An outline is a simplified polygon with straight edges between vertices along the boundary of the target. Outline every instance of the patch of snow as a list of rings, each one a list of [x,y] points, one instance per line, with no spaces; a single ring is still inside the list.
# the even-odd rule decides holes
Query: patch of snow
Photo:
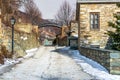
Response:
[[[15,59],[17,60],[5,58],[4,60],[4,64],[2,64],[4,65],[0,64],[0,74],[2,74],[8,71],[16,64],[22,61],[23,60],[25,59],[23,58],[28,58],[34,55],[36,50],[39,48],[32,48],[34,49],[26,50],[27,55],[22,58]]]
[[[20,61],[16,60],[5,58],[4,61],[4,65],[7,65],[17,63]]]
[[[103,80],[120,80],[120,75],[115,75],[109,74],[107,70],[102,66],[98,63],[88,58],[86,58],[86,57],[81,55],[78,50],[71,50],[73,51],[69,51],[71,55],[71,52],[73,54],[73,58],[76,62],[78,64],[82,67],[83,71],[84,71],[89,74],[93,76],[97,79],[100,80],[98,79]]]
[[[23,57],[24,58],[28,58],[34,55],[34,53],[26,53],[28,54]]]
[[[32,48],[34,49],[26,50],[26,53],[30,53],[35,51],[39,48]]]
[[[0,65],[0,74],[2,74],[8,71],[16,64],[20,62],[21,61],[11,59],[5,58],[4,60],[4,64],[2,65]]]
[[[25,37],[24,36],[23,40],[27,40],[29,38]]]
[[[61,50],[69,50],[71,48],[69,47],[65,47],[63,48],[62,46]],[[59,46],[59,48],[60,48],[60,47]]]
[[[19,37],[22,39],[23,39],[23,36]]]
[[[32,48],[34,49],[26,50],[27,55],[25,56],[24,57],[24,58],[28,58],[34,55],[35,53],[38,49],[39,48]]]
[[[27,40],[29,38],[21,36],[20,38],[23,40]]]
[[[76,34],[72,36],[77,37],[78,37],[78,34]]]
[[[25,59],[21,58],[18,58],[17,61],[19,61],[19,62]]]

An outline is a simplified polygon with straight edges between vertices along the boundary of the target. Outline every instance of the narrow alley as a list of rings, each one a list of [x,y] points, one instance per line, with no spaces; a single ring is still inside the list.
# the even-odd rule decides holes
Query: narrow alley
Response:
[[[75,62],[71,57],[72,55],[67,53],[69,52],[64,50],[58,49],[56,51],[54,47],[42,47],[44,46],[40,47],[36,53],[32,58],[28,59],[27,59],[23,61],[19,64],[17,64],[14,68],[13,67],[11,71],[4,74],[0,76],[0,80],[94,80],[93,77],[88,74],[84,72],[83,72],[81,67],[75,63]]]

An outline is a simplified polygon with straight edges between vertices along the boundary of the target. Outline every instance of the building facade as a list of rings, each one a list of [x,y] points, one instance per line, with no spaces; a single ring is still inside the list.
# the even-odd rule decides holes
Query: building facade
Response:
[[[119,13],[120,11],[120,7],[119,9],[116,5],[116,3],[120,2],[120,0],[78,0],[77,3],[76,19],[78,22],[79,27],[78,29],[79,41],[79,45],[86,46],[99,45],[100,48],[105,48],[107,42],[109,38],[108,35],[104,34],[109,30],[114,30],[108,26],[108,22],[111,21],[115,21],[114,17],[113,16],[114,13]]]
[[[70,27],[69,30],[71,34],[71,36],[75,36],[78,37],[78,22],[74,20],[75,21],[71,21],[70,23]]]

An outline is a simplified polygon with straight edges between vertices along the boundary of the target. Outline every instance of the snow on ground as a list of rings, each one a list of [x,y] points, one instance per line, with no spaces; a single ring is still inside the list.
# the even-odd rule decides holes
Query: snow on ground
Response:
[[[115,75],[109,74],[107,70],[102,66],[98,63],[88,58],[86,58],[86,57],[81,55],[78,50],[70,50],[69,53],[74,55],[72,56],[73,58],[76,62],[78,64],[82,67],[83,71],[84,71],[89,74],[93,76],[98,80],[120,80],[120,75]],[[65,50],[69,49],[68,46],[67,48],[63,48],[63,50]]]
[[[32,48],[34,49],[26,50],[27,53],[30,53],[35,51],[39,48]]]
[[[34,53],[39,49],[37,48],[32,48],[34,49],[26,50],[27,55],[23,57],[25,58],[29,58],[29,57],[34,55]]]
[[[94,77],[82,71],[81,67],[78,65],[76,63],[70,56],[71,55],[69,55],[67,50],[63,52],[63,51],[60,50],[62,49],[58,49],[58,53],[56,49],[55,51],[55,47],[40,47],[39,50],[37,50],[36,54],[31,58],[27,60],[27,59],[23,61],[22,62],[22,63],[15,66],[11,71],[6,73],[1,76],[0,75],[0,80],[2,79],[3,80],[90,80],[94,78]]]
[[[83,71],[91,75],[92,77],[93,75],[95,79],[98,80],[120,80],[120,76],[119,75],[115,75],[109,74],[107,70],[102,66],[96,62],[88,58],[85,58],[87,57],[81,55],[78,50],[70,50],[69,49],[69,47],[64,47],[63,50],[68,50],[70,51],[69,52],[69,54],[72,54],[72,58],[74,59],[76,63],[82,67]],[[0,65],[0,75],[2,71],[5,71],[9,69],[7,66],[14,66],[12,65],[20,61],[21,59],[22,61],[21,57],[20,59],[14,60],[9,59],[5,59],[5,65]],[[49,55],[47,55],[47,57],[45,56],[45,59],[43,54],[42,56],[43,56],[40,60],[37,61],[41,61],[39,62],[35,61],[34,60],[33,58],[33,61],[36,65],[37,64],[38,64],[44,68],[43,64],[44,64],[46,63],[47,66],[47,63],[45,60],[48,60],[46,59],[48,56],[49,58],[50,53]],[[33,49],[25,51],[27,52],[27,57],[29,56],[33,56],[33,53],[38,49]],[[39,71],[39,74],[41,73],[41,75],[43,71],[40,71],[39,66],[37,71],[36,69],[36,71],[37,73],[33,72],[37,75],[38,75],[38,71]],[[38,53],[47,53],[43,50],[46,50],[46,48],[41,50],[41,48],[39,52],[38,50]],[[41,57],[41,54],[36,54],[38,55],[34,57],[36,58],[35,59],[39,59],[40,55]],[[44,63],[42,64],[39,63],[42,62]],[[57,61],[59,60],[54,60]],[[25,56],[24,58],[26,58]],[[32,64],[31,62],[30,64]],[[27,67],[26,69],[28,69]],[[43,68],[42,70],[44,70]],[[38,56],[39,55],[39,57]]]
[[[22,58],[15,59],[17,60],[5,58],[4,61],[4,65],[0,64],[0,74],[1,74],[10,70],[13,66],[21,61],[25,58],[28,58],[34,55],[35,51],[37,51],[38,48],[32,48],[34,49],[26,50],[27,55]]]

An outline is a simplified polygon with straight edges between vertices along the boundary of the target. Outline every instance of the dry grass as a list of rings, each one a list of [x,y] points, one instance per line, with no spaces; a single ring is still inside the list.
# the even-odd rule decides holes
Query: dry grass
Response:
[[[0,64],[4,64],[4,55],[3,57],[2,53],[0,53]]]
[[[0,64],[4,64],[4,58],[12,58],[11,52],[10,54],[9,52],[4,45],[1,45],[0,56]]]

